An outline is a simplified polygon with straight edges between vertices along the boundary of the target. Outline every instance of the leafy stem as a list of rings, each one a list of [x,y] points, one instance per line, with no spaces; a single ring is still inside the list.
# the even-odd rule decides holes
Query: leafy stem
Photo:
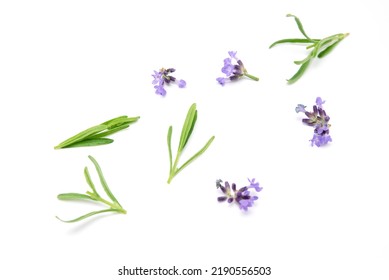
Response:
[[[215,137],[213,136],[209,139],[205,146],[196,153],[183,164],[179,168],[178,165],[182,152],[187,144],[190,137],[193,131],[197,118],[197,112],[196,105],[194,102],[189,109],[182,129],[178,148],[174,162],[173,161],[172,151],[171,146],[171,140],[173,129],[171,125],[168,130],[167,138],[169,157],[169,177],[167,182],[170,183],[175,176],[187,166],[191,163],[207,150],[213,141]]]
[[[84,170],[84,175],[86,180],[92,191],[87,191],[86,194],[72,193],[66,193],[60,194],[56,197],[60,200],[88,200],[96,202],[100,202],[110,207],[104,210],[96,211],[91,212],[74,219],[70,220],[63,220],[58,217],[55,217],[63,222],[70,223],[80,221],[87,218],[97,214],[108,212],[116,212],[126,214],[127,212],[120,204],[110,190],[106,182],[100,167],[96,160],[92,156],[88,156],[94,165],[100,179],[103,189],[111,201],[105,199],[99,195],[92,181],[87,166]]]
[[[276,45],[285,43],[304,44],[309,44],[305,49],[312,49],[311,53],[303,60],[293,62],[297,65],[301,65],[298,71],[291,78],[287,80],[290,85],[300,79],[307,69],[313,59],[317,57],[322,58],[330,53],[343,39],[349,35],[349,33],[341,33],[337,34],[321,39],[312,39],[307,35],[299,18],[288,13],[287,17],[293,17],[295,20],[299,30],[305,38],[292,38],[279,40],[270,45],[269,49]]]
[[[133,123],[137,121],[141,117],[133,117],[122,116],[109,120],[99,125],[94,126],[87,129],[71,137],[54,147],[54,149],[91,146],[103,145],[112,143],[114,140],[105,137],[127,128]]]

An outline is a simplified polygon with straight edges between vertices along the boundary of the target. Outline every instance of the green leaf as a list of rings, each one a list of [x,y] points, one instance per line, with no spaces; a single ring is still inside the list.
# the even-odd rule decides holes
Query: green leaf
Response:
[[[312,54],[313,57],[316,57],[319,51],[326,45],[331,44],[337,41],[338,38],[337,37],[338,34],[322,39],[315,47]]]
[[[202,154],[206,151],[211,144],[215,138],[215,136],[212,136],[205,145],[202,149],[201,149],[187,161],[179,168],[177,170],[175,173],[175,175],[177,174],[183,169],[187,166]]]
[[[297,65],[300,65],[306,62],[311,59],[312,59],[312,51],[306,58],[300,61],[295,61],[293,62]]]
[[[89,136],[93,135],[102,131],[105,130],[106,126],[104,125],[97,125],[85,130],[62,142],[55,147],[55,149],[60,149],[75,143]]]
[[[305,32],[302,24],[298,17],[295,16],[291,14],[288,14],[287,17],[294,17],[295,20],[300,31],[307,39],[311,40],[307,34]]]
[[[91,138],[93,139],[88,139],[71,144],[64,147],[62,148],[68,148],[83,147],[96,146],[109,144],[113,142],[114,142],[114,140],[107,138],[95,138],[97,139]]]
[[[333,44],[329,46],[320,52],[318,54],[318,58],[322,58],[330,53],[340,42],[339,40],[338,42],[336,42]]]
[[[172,170],[172,152],[171,145],[172,129],[173,129],[171,125],[168,130],[167,140],[168,146],[169,157],[170,169],[169,167],[170,171],[169,171],[171,174]]]
[[[120,211],[116,209],[113,209],[109,208],[111,209],[106,209],[98,211],[94,211],[79,217],[72,220],[63,220],[56,216],[56,218],[63,222],[67,223],[71,223],[80,221],[92,216],[96,215],[97,214],[108,212],[119,212],[120,214]]]
[[[183,148],[185,147],[188,141],[189,140],[192,133],[197,120],[197,111],[196,109],[195,113],[191,126],[189,130],[188,137],[187,135],[186,140],[183,146]]]
[[[288,38],[290,39],[285,39],[279,40],[270,45],[269,48],[271,48],[276,45],[278,44],[287,43],[314,43],[318,41],[315,39],[306,39],[292,38]]]
[[[118,126],[114,128],[108,130],[91,136],[86,139],[93,139],[105,137],[115,133],[121,130],[128,128],[131,125],[127,124],[123,124],[123,125]]]
[[[86,179],[88,185],[89,185],[95,195],[96,194],[98,196],[100,195],[98,194],[92,181],[87,167],[85,167],[84,170],[84,175]]]
[[[196,108],[196,103],[192,104],[188,111],[182,130],[179,144],[178,153],[180,153],[183,149],[188,140],[188,139],[197,117]]]
[[[65,194],[60,194],[56,197],[60,200],[91,200],[95,201],[96,200],[89,196],[84,194],[74,193],[63,193]]]
[[[111,130],[112,129],[117,128],[115,127],[121,126],[125,124],[129,124],[135,122],[140,118],[138,117],[134,118],[130,118],[132,119],[125,117],[127,118],[118,118],[120,119],[110,121],[107,125],[107,129]]]
[[[90,128],[85,130],[62,142],[58,145],[53,148],[57,149],[75,147],[91,146],[102,145],[108,144],[113,142],[113,140],[109,139],[102,138],[102,137],[110,135],[128,127],[132,123],[137,121],[141,117],[135,117],[129,118],[126,116],[122,116],[109,120],[99,125]],[[85,141],[98,138],[103,139],[100,141],[95,140],[93,141]]]
[[[297,81],[304,73],[308,67],[310,63],[311,60],[309,60],[307,61],[301,65],[301,66],[294,76],[288,80],[287,79],[289,85],[290,84],[291,84]]]
[[[121,207],[120,203],[117,200],[110,190],[107,184],[100,167],[96,160],[91,156],[88,156],[89,158],[93,163],[95,167],[97,172],[102,186],[104,190],[108,196],[113,202],[118,204]]]
[[[122,120],[121,121],[126,119],[129,118],[125,115],[121,116],[114,118],[102,123],[102,125],[106,125],[109,126],[118,121],[118,120]]]

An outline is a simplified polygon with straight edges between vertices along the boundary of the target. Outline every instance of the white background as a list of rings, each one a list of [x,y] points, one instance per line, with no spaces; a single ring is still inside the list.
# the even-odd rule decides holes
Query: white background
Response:
[[[0,279],[168,279],[168,277],[119,277],[116,270],[123,266],[148,268],[169,267],[208,269],[207,276],[186,277],[181,279],[210,279],[211,266],[272,266],[272,276],[246,279],[389,279],[389,185],[387,159],[389,155],[387,121],[389,47],[387,1],[169,1],[78,1],[0,1],[0,97],[1,143],[0,148],[1,224],[0,237]],[[67,219],[101,208],[89,203],[71,203],[57,200],[56,195],[65,192],[85,192],[88,188],[83,176],[83,167],[88,166],[96,185],[100,187],[88,155],[93,155],[100,164],[111,190],[127,211],[128,215],[105,215],[74,224],[60,223],[55,216]],[[309,36],[320,38],[337,33],[351,32],[349,36],[327,57],[312,64],[302,79],[292,86],[285,81],[298,70],[292,61],[304,58],[307,53],[303,46],[281,45],[269,51],[268,46],[276,40],[300,35],[293,19],[284,17],[289,12],[300,17]],[[166,136],[169,125],[173,125],[174,153],[187,110],[194,101],[198,108],[198,123],[183,156],[183,161],[198,150],[213,135],[217,136],[208,151],[181,173],[168,186],[168,160]],[[55,145],[83,129],[123,114],[142,118],[126,131],[114,135],[115,143],[105,146],[55,151]],[[310,147],[312,129],[301,124],[301,116],[294,112],[295,104],[313,105],[317,95],[326,100],[325,109],[331,117],[333,143],[323,148]],[[221,178],[245,186],[248,177],[255,177],[264,188],[254,208],[243,214],[237,206],[217,203],[216,179]],[[214,80],[220,76],[224,58],[231,49],[236,51],[250,73],[261,78],[258,83],[247,79],[222,87]],[[187,89],[169,86],[165,98],[156,95],[152,86],[152,71],[163,67],[175,67],[175,77],[187,80]],[[246,277],[236,276],[225,279],[238,279]]]

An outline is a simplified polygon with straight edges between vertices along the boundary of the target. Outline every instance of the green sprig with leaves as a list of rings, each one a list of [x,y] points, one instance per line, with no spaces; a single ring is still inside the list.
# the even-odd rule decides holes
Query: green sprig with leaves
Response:
[[[109,212],[115,212],[119,213],[126,214],[127,212],[120,204],[111,191],[108,186],[104,177],[101,169],[99,165],[95,159],[91,156],[88,157],[93,163],[97,172],[102,186],[104,191],[108,197],[112,201],[109,201],[100,196],[96,189],[94,184],[92,181],[87,167],[84,168],[84,174],[87,182],[91,189],[91,191],[87,191],[86,194],[74,193],[64,193],[57,196],[59,200],[72,201],[85,201],[85,200],[102,203],[108,206],[109,208],[103,210],[91,212],[74,219],[70,220],[63,220],[58,217],[57,218],[63,222],[70,223],[77,222],[85,219],[94,215]]]
[[[308,36],[305,32],[302,24],[298,17],[288,13],[287,17],[293,17],[295,20],[300,31],[305,38],[295,38],[285,39],[279,40],[271,44],[269,48],[271,48],[276,45],[284,43],[310,44],[305,49],[313,49],[305,59],[298,61],[293,61],[297,65],[301,65],[298,71],[294,75],[294,76],[287,80],[290,85],[295,82],[302,77],[302,76],[307,69],[311,62],[315,57],[322,58],[329,54],[343,39],[349,35],[349,33],[341,33],[337,34],[321,39],[313,39]]]
[[[193,131],[197,118],[197,113],[196,104],[194,103],[189,109],[182,129],[178,148],[175,160],[173,161],[171,145],[171,139],[173,130],[172,126],[169,127],[167,137],[170,167],[169,177],[167,182],[170,184],[171,180],[181,171],[202,154],[206,151],[213,141],[215,136],[211,137],[202,149],[201,149],[183,164],[178,168],[178,163],[181,155]]]
[[[132,124],[136,122],[140,117],[133,117],[121,116],[116,118],[109,120],[99,125],[94,126],[85,130],[62,142],[53,148],[57,149],[78,147],[93,146],[104,145],[112,143],[114,140],[105,137],[127,128]]]

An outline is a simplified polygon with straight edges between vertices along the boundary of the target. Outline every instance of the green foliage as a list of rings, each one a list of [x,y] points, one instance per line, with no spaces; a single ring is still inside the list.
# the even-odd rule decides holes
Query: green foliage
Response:
[[[101,124],[87,129],[62,142],[53,148],[57,149],[90,146],[104,145],[112,143],[114,140],[105,137],[127,128],[133,123],[134,123],[141,117],[134,117],[130,118],[126,116],[121,116],[116,118],[112,119]]]
[[[73,200],[79,201],[82,200],[87,200],[95,202],[100,202],[110,207],[104,210],[96,211],[91,212],[74,219],[70,220],[63,220],[57,217],[60,220],[67,223],[71,223],[83,220],[94,215],[107,212],[115,212],[124,214],[128,213],[122,207],[109,188],[104,177],[101,169],[99,165],[95,159],[91,156],[88,157],[93,163],[97,172],[102,186],[104,191],[107,195],[111,201],[109,201],[103,198],[98,194],[94,185],[92,181],[87,166],[84,170],[84,175],[88,184],[92,191],[87,191],[86,194],[72,193],[68,193],[60,194],[56,197],[60,200],[68,201]]]
[[[182,170],[202,154],[206,151],[213,141],[215,137],[213,136],[209,139],[205,146],[196,153],[180,167],[178,167],[178,163],[182,152],[186,146],[190,137],[192,134],[197,118],[197,113],[196,104],[193,104],[189,109],[182,129],[179,144],[178,149],[174,163],[173,162],[171,143],[173,129],[171,125],[168,130],[167,140],[168,144],[169,160],[170,167],[169,170],[169,174],[168,183],[170,183],[173,178]]]
[[[323,39],[312,39],[306,34],[302,24],[298,17],[297,17],[288,13],[287,17],[293,17],[295,20],[299,30],[305,38],[292,38],[279,40],[270,45],[269,49],[276,45],[286,43],[309,44],[305,49],[313,49],[306,58],[300,61],[293,62],[297,65],[301,65],[299,69],[294,76],[287,80],[290,85],[300,79],[308,68],[312,60],[316,57],[321,58],[325,56],[333,50],[343,39],[349,35],[349,33],[341,33],[330,36]]]

